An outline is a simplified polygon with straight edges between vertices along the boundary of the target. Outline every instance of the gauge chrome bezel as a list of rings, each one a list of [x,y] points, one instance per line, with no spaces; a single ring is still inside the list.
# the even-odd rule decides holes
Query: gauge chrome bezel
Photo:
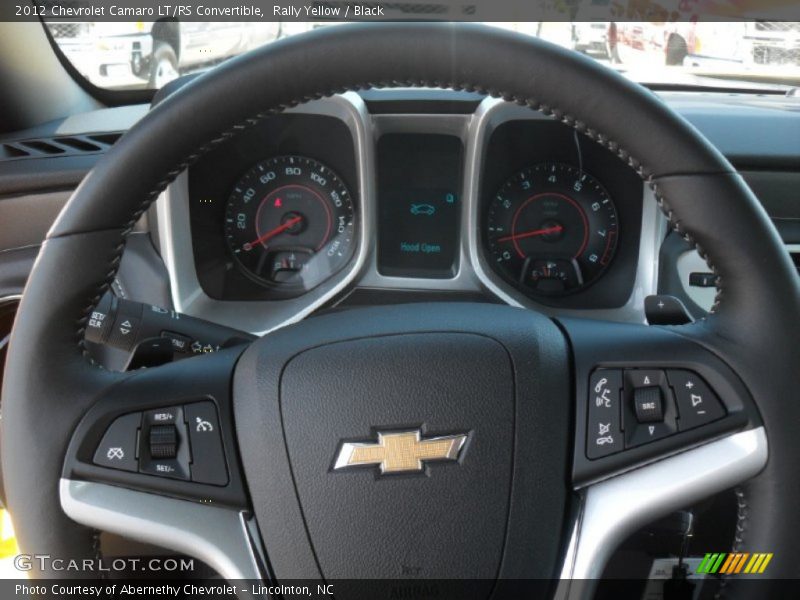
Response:
[[[342,291],[363,269],[372,244],[372,203],[364,200],[373,196],[373,160],[371,130],[367,108],[362,98],[357,93],[345,93],[290,109],[287,113],[320,115],[338,118],[346,125],[352,137],[356,154],[356,173],[358,193],[354,194],[354,207],[356,215],[357,244],[354,254],[345,267],[307,293],[297,297],[264,301],[226,301],[212,298],[205,293],[198,279],[194,261],[190,223],[188,176],[185,171],[170,185],[157,201],[156,208],[160,249],[169,274],[173,304],[177,311],[259,335],[301,320]]]
[[[301,320],[324,305],[333,305],[357,287],[401,291],[406,290],[481,293],[490,295],[509,305],[532,309],[551,316],[567,316],[636,323],[644,323],[644,297],[656,293],[659,249],[667,230],[667,223],[649,187],[642,185],[642,210],[639,253],[633,287],[627,301],[620,307],[599,309],[572,309],[545,305],[515,289],[494,272],[488,264],[481,246],[480,194],[483,164],[491,132],[504,121],[547,120],[551,118],[528,108],[493,98],[484,99],[473,114],[387,114],[371,115],[359,93],[347,93],[303,104],[287,111],[294,114],[328,115],[338,118],[346,124],[354,139],[358,189],[356,209],[359,218],[358,246],[350,263],[336,275],[307,294],[292,299],[267,301],[224,301],[211,298],[203,291],[196,274],[190,230],[188,176],[184,171],[159,198],[156,207],[159,245],[168,271],[175,310],[260,335]],[[464,142],[464,172],[458,268],[451,278],[442,279],[384,276],[377,270],[377,240],[375,144],[380,135],[388,132],[451,133]]]

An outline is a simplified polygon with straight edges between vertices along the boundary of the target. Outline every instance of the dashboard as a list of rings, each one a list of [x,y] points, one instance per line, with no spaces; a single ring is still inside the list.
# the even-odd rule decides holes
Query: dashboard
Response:
[[[455,110],[440,114],[403,113],[391,103],[376,111],[368,106],[369,96],[349,93],[313,102],[266,118],[214,148],[169,187],[158,203],[160,246],[170,273],[175,309],[259,334],[302,318],[314,310],[364,303],[391,303],[432,299],[497,301],[554,313],[570,313],[642,323],[644,297],[656,292],[657,251],[667,230],[663,219],[638,175],[607,150],[567,126],[528,109],[500,100],[463,95]],[[439,92],[411,91],[422,96]]]

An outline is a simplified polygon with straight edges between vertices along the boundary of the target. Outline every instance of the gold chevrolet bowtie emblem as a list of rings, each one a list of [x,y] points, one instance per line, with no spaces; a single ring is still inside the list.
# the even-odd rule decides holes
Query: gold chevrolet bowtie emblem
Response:
[[[440,436],[422,439],[420,430],[398,432],[378,433],[378,443],[363,443],[343,442],[340,449],[334,466],[335,470],[352,467],[371,466],[379,466],[382,474],[421,472],[428,461],[452,461],[457,460],[467,438],[467,434]]]

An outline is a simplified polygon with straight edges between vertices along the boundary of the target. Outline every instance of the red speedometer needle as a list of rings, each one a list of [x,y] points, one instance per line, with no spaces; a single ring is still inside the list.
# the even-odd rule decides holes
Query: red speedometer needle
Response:
[[[544,228],[498,238],[497,242],[503,242],[520,239],[560,232],[563,230],[563,226],[559,225]]]
[[[249,249],[268,240],[289,229],[302,220],[303,216],[295,216],[279,226],[263,234],[253,241],[248,243],[243,246],[244,249]]]

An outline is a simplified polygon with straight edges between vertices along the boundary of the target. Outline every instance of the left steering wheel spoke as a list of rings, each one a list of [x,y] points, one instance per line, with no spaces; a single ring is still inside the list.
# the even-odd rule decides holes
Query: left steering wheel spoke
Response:
[[[62,508],[71,518],[83,524],[180,551],[203,560],[229,578],[258,579],[261,573],[249,530],[252,525],[235,442],[230,394],[233,368],[243,348],[237,348],[136,372],[104,391],[78,425],[67,452],[60,488]]]

